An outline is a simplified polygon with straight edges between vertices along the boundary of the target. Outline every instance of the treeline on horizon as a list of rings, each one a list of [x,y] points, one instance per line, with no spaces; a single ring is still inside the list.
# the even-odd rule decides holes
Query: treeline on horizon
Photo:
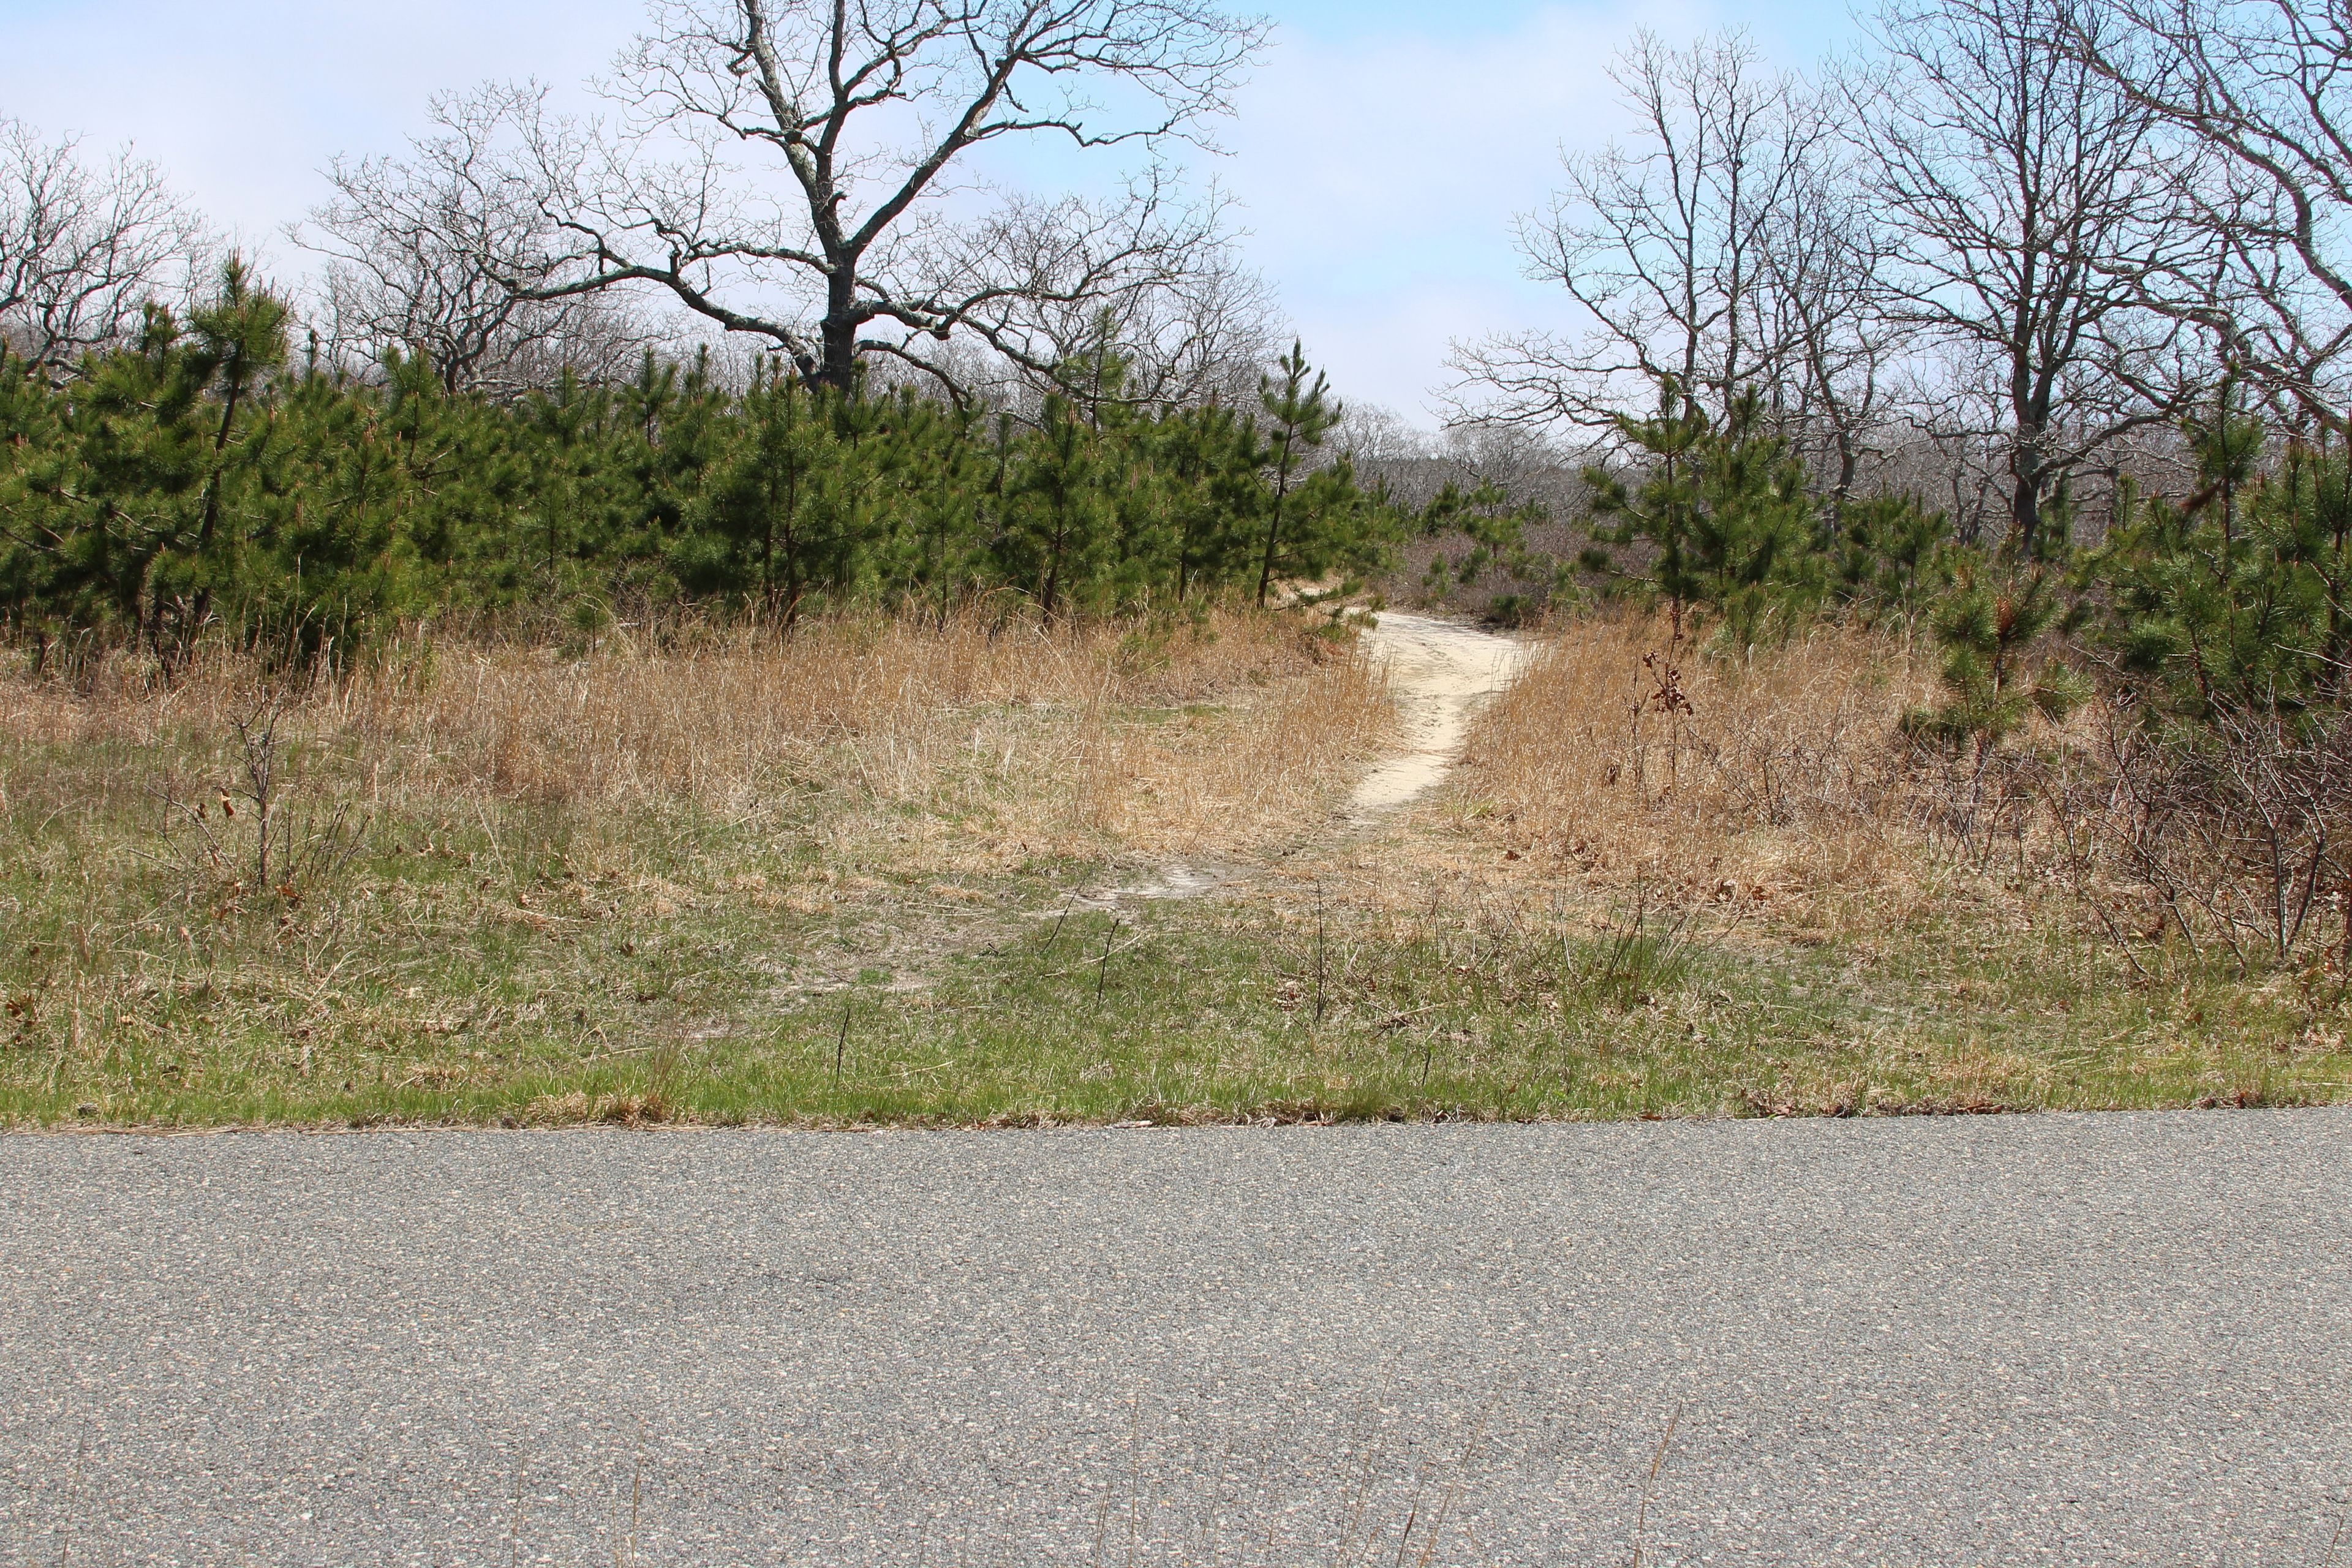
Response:
[[[1358,474],[1328,384],[1297,345],[1263,373],[1255,407],[1127,399],[1125,359],[1104,346],[1022,413],[926,395],[910,384],[836,392],[770,358],[732,385],[705,351],[681,360],[645,348],[632,379],[593,382],[566,368],[539,390],[455,390],[431,360],[391,347],[366,376],[294,350],[295,311],[232,260],[186,318],[150,302],[137,342],[85,355],[68,376],[16,353],[0,360],[0,609],[38,665],[89,638],[142,644],[169,667],[208,632],[296,659],[359,647],[387,627],[453,611],[490,612],[547,631],[621,613],[697,605],[788,625],[803,615],[858,605],[938,614],[989,595],[1035,615],[1185,613],[1213,602],[1354,596],[1413,539],[1444,535],[1464,547],[1432,570],[1445,587],[1492,575],[1541,587],[1534,604],[1506,595],[1501,615],[1622,598],[1704,618],[1722,647],[1780,637],[1820,616],[1922,617],[1946,647],[1951,701],[1917,721],[1923,733],[1982,743],[2079,700],[2080,681],[2038,649],[2059,630],[2118,670],[2154,677],[2179,714],[2335,702],[2352,663],[2352,476],[2341,456],[2294,441],[2271,464],[2267,428],[2247,415],[2179,427],[2200,489],[2182,500],[2143,500],[2092,549],[2077,548],[2062,502],[2030,549],[1971,547],[1911,494],[1835,496],[1750,393],[1718,421],[1667,381],[1657,413],[1618,428],[1636,460],[1589,465],[1582,550],[1566,559],[1528,545],[1546,511],[1493,484],[1446,484],[1414,506]]]
[[[1902,497],[1828,504],[1790,444],[1749,414],[1719,431],[1694,410],[1625,426],[1656,458],[1640,485],[1597,466],[1588,547],[1570,561],[1530,548],[1527,532],[1549,514],[1492,483],[1445,483],[1414,506],[1360,477],[1339,428],[1342,407],[1297,344],[1262,374],[1254,406],[1129,400],[1123,355],[1103,347],[1021,413],[926,395],[910,384],[836,391],[770,357],[733,385],[705,350],[681,361],[645,348],[631,380],[591,381],[566,368],[548,386],[508,395],[457,389],[430,359],[388,347],[372,374],[353,374],[292,348],[293,310],[231,259],[212,295],[185,316],[151,303],[135,343],[86,355],[66,377],[21,354],[0,359],[0,608],[39,662],[87,633],[142,644],[170,664],[209,631],[296,658],[360,645],[389,626],[452,611],[499,613],[544,629],[613,613],[693,605],[789,624],[807,613],[865,605],[933,612],[1000,595],[1038,615],[1182,613],[1216,601],[1339,603],[1360,593],[1411,539],[1446,536],[1465,546],[1440,567],[1449,584],[1494,575],[1544,584],[1538,599],[1504,598],[1502,615],[1614,595],[1712,610],[1740,640],[1771,635],[1833,606],[1869,615],[1918,611],[1951,584],[1964,556],[1941,517]]]
[[[562,364],[535,388],[463,387],[426,355],[392,345],[363,373],[293,342],[298,313],[233,258],[186,314],[148,300],[135,341],[87,353],[68,369],[0,347],[0,616],[40,667],[79,646],[140,645],[169,668],[208,634],[297,660],[361,647],[386,628],[452,612],[483,612],[544,633],[618,614],[694,607],[788,626],[806,614],[866,605],[937,613],[988,596],[1038,616],[1188,614],[1213,602],[1339,604],[1360,594],[1416,538],[1458,542],[1438,568],[1449,587],[1493,577],[1540,588],[1497,601],[1503,617],[1609,596],[1712,609],[1748,641],[1832,606],[1909,614],[1932,601],[1962,557],[1941,517],[1902,497],[1828,504],[1790,442],[1751,416],[1718,431],[1685,401],[1679,418],[1626,425],[1628,439],[1655,445],[1656,469],[1638,490],[1598,466],[1589,547],[1570,560],[1528,546],[1528,531],[1551,516],[1494,481],[1448,479],[1408,505],[1383,479],[1360,477],[1329,384],[1297,343],[1260,373],[1251,406],[1129,396],[1128,356],[1102,342],[1026,403],[957,401],[902,381],[835,390],[772,355],[739,366],[642,347],[633,377],[593,380]]]

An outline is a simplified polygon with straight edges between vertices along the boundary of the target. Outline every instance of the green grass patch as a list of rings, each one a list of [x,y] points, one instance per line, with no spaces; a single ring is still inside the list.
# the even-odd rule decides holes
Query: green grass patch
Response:
[[[2327,975],[2242,977],[2174,964],[2157,985],[2056,918],[2022,931],[1959,904],[1908,928],[1824,941],[1708,908],[1671,915],[1495,901],[1358,908],[1256,889],[1113,913],[1066,905],[1087,867],[1044,861],[1010,873],[942,878],[889,853],[820,852],[813,834],[695,815],[599,822],[546,805],[373,816],[328,885],[281,891],[190,856],[150,802],[128,797],[75,813],[12,807],[0,887],[0,1119],[14,1126],[620,1122],[1005,1124],[1905,1113],[2332,1102],[2352,1092],[2343,986]]]

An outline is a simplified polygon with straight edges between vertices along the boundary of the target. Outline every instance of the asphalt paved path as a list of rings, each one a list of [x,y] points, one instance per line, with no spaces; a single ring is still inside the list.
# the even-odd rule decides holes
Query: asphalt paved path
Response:
[[[1894,1121],[839,1135],[672,1131],[0,1138],[0,1446],[7,1560],[36,1563],[1625,1563],[1639,1534],[1643,1563],[2325,1563],[2352,1494],[2352,1113],[2308,1110]]]

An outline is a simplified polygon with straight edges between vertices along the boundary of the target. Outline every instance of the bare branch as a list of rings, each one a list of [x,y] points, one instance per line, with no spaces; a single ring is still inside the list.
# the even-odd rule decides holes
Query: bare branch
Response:
[[[152,164],[122,153],[100,168],[83,163],[76,140],[45,142],[20,121],[0,119],[0,342],[62,376],[84,353],[121,342],[134,332],[149,300],[183,293],[207,245],[201,225]]]
[[[2262,387],[2286,410],[2340,432],[2352,427],[2352,395],[2341,365],[2352,341],[2352,11],[2338,0],[2128,0],[2117,8],[2119,26],[2071,28],[2065,41],[2074,58],[2132,103],[2218,156],[2223,169],[2208,182],[2183,184],[2203,223],[2227,239],[2226,250],[2185,295],[2181,313],[2217,337],[2233,371]]]
[[[552,117],[537,93],[507,93],[496,106],[511,150],[498,165],[539,214],[528,245],[492,258],[491,275],[523,299],[561,301],[633,282],[653,284],[723,329],[761,337],[790,353],[810,379],[848,387],[860,354],[969,333],[1027,370],[1044,353],[1028,320],[1075,307],[1118,309],[1129,294],[1194,275],[1216,237],[1196,219],[1219,204],[1181,210],[1155,164],[1119,204],[1038,204],[1006,198],[977,218],[952,173],[971,150],[1006,137],[1054,134],[1084,148],[1203,143],[1265,29],[1195,0],[661,0],[652,30],[625,55],[606,90],[625,107],[614,124]],[[877,337],[877,321],[906,335]]]
[[[331,352],[344,361],[370,366],[391,346],[428,361],[447,390],[509,394],[550,384],[566,368],[602,380],[625,373],[658,335],[617,292],[541,300],[529,298],[504,280],[529,271],[551,228],[537,203],[499,164],[496,145],[499,102],[478,98],[437,102],[443,133],[420,142],[412,160],[336,161],[327,173],[337,195],[290,236],[323,258],[323,327]]]
[[[1960,355],[2008,452],[2010,529],[2030,549],[2047,507],[2092,453],[2132,430],[2175,415],[2195,393],[2178,324],[2150,304],[2169,282],[2203,265],[2216,241],[2179,199],[2178,148],[2167,142],[2158,119],[2072,55],[2063,40],[2106,25],[2096,5],[2071,0],[1894,0],[1876,24],[1891,68],[1854,91],[1855,119],[1878,201],[1895,221],[1897,242],[1889,269],[1889,309],[1896,319]]]

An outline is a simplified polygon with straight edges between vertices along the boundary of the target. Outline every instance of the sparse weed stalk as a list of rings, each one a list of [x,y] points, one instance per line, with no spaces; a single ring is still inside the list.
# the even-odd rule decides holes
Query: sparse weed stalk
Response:
[[[1475,822],[1538,865],[1560,868],[1586,887],[1629,895],[1640,884],[1646,900],[1714,898],[1725,883],[1743,889],[1876,886],[1906,874],[1916,842],[1917,775],[1895,734],[1900,714],[1932,690],[1934,676],[1899,638],[1822,626],[1780,647],[1710,657],[1693,651],[1664,616],[1600,616],[1565,625],[1475,727],[1464,769],[1486,814]]]
[[[2095,692],[2036,651],[2057,608],[2048,593],[2005,598],[1987,591],[1952,612],[1959,625],[1939,668],[1897,627],[1873,635],[1821,626],[1780,647],[1692,654],[1664,618],[1600,617],[1565,625],[1475,729],[1464,773],[1477,785],[1456,826],[1586,889],[1643,908],[1660,900],[1727,906],[1807,942],[1878,942],[1888,930],[1945,918],[1957,900],[2032,921],[2053,919],[2108,952],[2128,983],[2205,973],[2209,955],[2240,976],[2352,962],[2352,836],[2340,720],[2221,710],[2194,734],[2151,724],[2126,684]]]
[[[1645,1005],[1681,984],[1689,974],[1693,956],[1692,941],[1700,906],[1686,904],[1674,909],[1653,909],[1649,882],[1637,878],[1632,913],[1609,921],[1602,934],[1566,952],[1562,985],[1592,1005],[1625,1011]]]
[[[295,901],[315,888],[330,884],[362,847],[364,834],[354,821],[354,802],[347,796],[312,806],[301,799],[302,758],[281,740],[281,728],[299,704],[291,689],[273,686],[225,721],[234,738],[227,778],[214,785],[190,788],[169,775],[152,789],[163,810],[152,858],[186,878],[182,901],[192,904],[226,891],[232,898],[247,890]]]
[[[2284,721],[2278,713],[2222,707],[2197,731],[2159,730],[2128,709],[2107,703],[2093,713],[2087,737],[2039,779],[2041,806],[2055,831],[2065,876],[2089,918],[2145,970],[2165,969],[2172,949],[2192,968],[2211,952],[2244,977],[2277,968],[2320,967],[2343,979],[2352,965],[2352,727],[2336,713]]]

